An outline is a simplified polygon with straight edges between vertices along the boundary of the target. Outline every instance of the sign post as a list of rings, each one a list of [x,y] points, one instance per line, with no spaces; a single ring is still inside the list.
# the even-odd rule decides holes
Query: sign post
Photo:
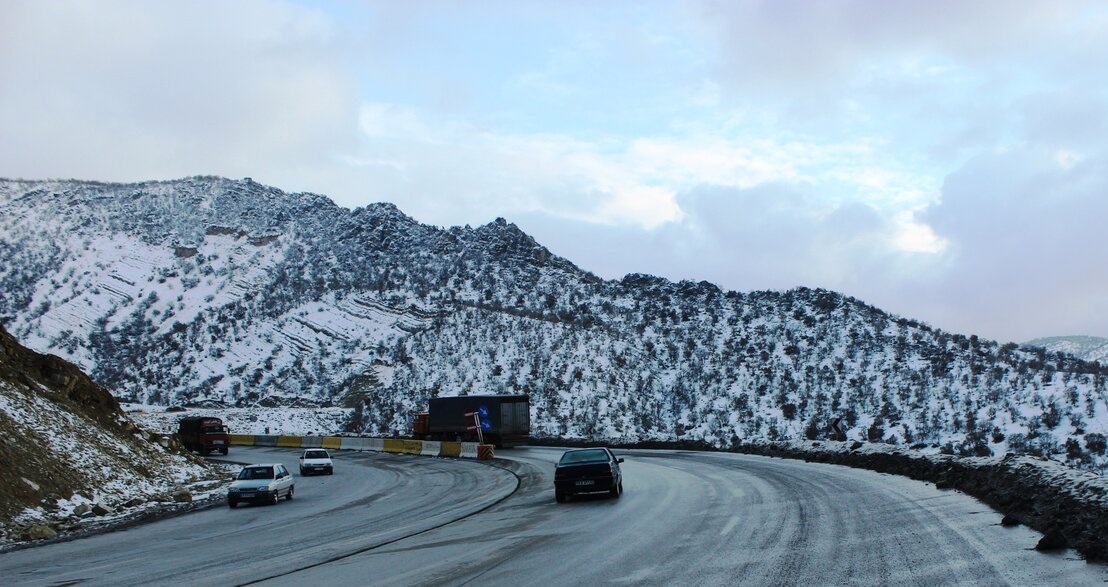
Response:
[[[465,412],[464,416],[471,419],[472,421],[467,427],[467,431],[476,431],[479,439],[479,444],[484,444],[483,433],[483,424],[487,424],[487,421],[483,423],[481,419],[478,411],[474,411],[470,412]]]

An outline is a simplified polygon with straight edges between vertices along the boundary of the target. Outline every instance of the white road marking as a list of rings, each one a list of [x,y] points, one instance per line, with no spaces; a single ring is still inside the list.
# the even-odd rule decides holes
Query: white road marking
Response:
[[[728,522],[722,530],[721,529],[720,535],[723,536],[729,534],[734,528],[737,524],[739,520],[739,516],[732,516]]]

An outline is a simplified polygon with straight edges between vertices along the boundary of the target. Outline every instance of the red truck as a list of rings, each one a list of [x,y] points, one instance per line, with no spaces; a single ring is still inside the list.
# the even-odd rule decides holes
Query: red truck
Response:
[[[230,439],[228,430],[219,417],[186,417],[179,420],[178,438],[187,449],[198,452],[205,457],[212,452],[220,452],[227,456],[229,449]]]

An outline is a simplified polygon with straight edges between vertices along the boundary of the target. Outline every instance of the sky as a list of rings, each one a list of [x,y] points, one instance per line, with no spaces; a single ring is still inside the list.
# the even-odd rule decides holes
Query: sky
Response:
[[[1055,0],[811,0],[334,2],[260,0],[187,2],[0,0],[0,178],[138,181],[206,175],[248,178],[285,190],[323,193],[345,208],[389,201],[420,222],[440,226],[481,225],[503,216],[559,255],[606,279],[641,273],[710,282],[737,292],[820,286],[940,328],[1006,342],[1061,335],[1108,335],[1108,13],[1105,2]]]

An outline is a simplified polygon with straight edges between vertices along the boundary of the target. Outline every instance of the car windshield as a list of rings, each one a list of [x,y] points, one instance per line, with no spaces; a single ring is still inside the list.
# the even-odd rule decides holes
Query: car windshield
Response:
[[[304,458],[309,459],[324,459],[329,458],[328,452],[324,451],[307,451],[304,456]]]
[[[591,449],[589,450],[580,450],[567,452],[563,454],[559,464],[570,464],[596,462],[606,462],[609,460],[607,451],[600,449]]]
[[[274,479],[274,472],[272,467],[245,467],[239,474],[237,478],[241,480],[266,479]]]

